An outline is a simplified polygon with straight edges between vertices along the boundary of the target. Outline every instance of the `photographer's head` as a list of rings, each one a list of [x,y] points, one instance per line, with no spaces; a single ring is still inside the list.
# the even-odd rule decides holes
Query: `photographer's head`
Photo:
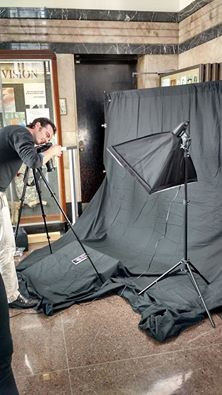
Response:
[[[42,144],[48,143],[52,138],[56,131],[56,128],[52,121],[47,118],[36,118],[34,121],[27,125],[27,127],[31,133],[34,139],[35,144],[39,145]]]

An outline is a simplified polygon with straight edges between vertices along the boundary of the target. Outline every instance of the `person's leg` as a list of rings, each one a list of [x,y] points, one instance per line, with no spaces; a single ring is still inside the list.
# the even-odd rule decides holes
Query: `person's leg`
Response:
[[[11,362],[13,350],[12,342],[9,324],[9,315],[7,299],[4,284],[0,274],[0,394],[5,395],[19,395],[17,388],[14,378],[11,366]]]
[[[15,246],[15,240],[12,226],[11,222],[9,209],[7,199],[5,193],[0,192],[0,273],[2,277],[4,284],[7,296],[8,302],[10,307],[17,308],[30,308],[36,306],[37,300],[30,299],[25,298],[19,291],[19,287],[18,282],[14,260]]]
[[[8,304],[16,300],[19,294],[18,287],[18,281],[15,266],[14,260],[15,246],[15,242],[8,204],[5,193],[0,192],[0,272],[2,276],[4,283],[6,291],[8,302]]]

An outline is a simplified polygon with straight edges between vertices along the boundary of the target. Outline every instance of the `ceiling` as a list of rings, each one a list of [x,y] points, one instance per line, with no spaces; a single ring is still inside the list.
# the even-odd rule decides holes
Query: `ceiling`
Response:
[[[177,12],[184,8],[192,2],[192,0],[111,0],[46,0],[33,0],[31,3],[30,0],[1,0],[0,7],[35,7],[58,8],[88,9],[122,10],[148,11]]]

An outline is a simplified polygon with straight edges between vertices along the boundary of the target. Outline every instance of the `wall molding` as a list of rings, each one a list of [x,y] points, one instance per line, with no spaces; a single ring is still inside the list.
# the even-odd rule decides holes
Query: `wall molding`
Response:
[[[129,22],[132,21],[160,22],[179,22],[191,15],[198,10],[214,0],[196,0],[179,12],[136,11],[114,10],[102,10],[80,9],[59,8],[35,7],[0,7],[0,19],[22,19],[26,18],[31,19],[48,19],[71,20],[82,20],[115,21],[125,21]]]
[[[112,44],[107,44],[73,43],[58,43],[54,42],[48,43],[22,42],[15,43],[11,42],[5,43],[0,43],[0,49],[3,50],[50,50],[56,53],[71,54],[86,54],[121,55],[140,55],[155,54],[153,55],[168,54],[178,54],[178,45],[153,44],[124,44],[120,43]]]

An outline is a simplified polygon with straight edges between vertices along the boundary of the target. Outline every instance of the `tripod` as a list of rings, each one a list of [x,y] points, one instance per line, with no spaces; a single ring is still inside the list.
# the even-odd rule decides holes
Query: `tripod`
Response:
[[[213,328],[215,328],[215,324],[209,311],[204,300],[198,285],[196,281],[192,271],[196,272],[205,282],[209,285],[208,281],[196,268],[190,261],[188,258],[188,203],[189,205],[188,196],[188,192],[187,188],[188,180],[188,166],[189,150],[191,139],[187,132],[182,136],[182,143],[180,148],[184,150],[184,257],[177,263],[165,272],[138,293],[140,295],[164,278],[178,267],[181,265],[182,267],[181,271],[189,275],[194,286],[202,303],[210,321]]]
[[[46,216],[44,210],[41,194],[41,189],[39,183],[39,178],[41,177],[44,183],[50,194],[53,199],[69,225],[72,232],[82,248],[85,253],[74,259],[80,262],[84,260],[88,259],[90,263],[95,271],[102,284],[104,283],[103,279],[97,270],[91,258],[88,254],[83,244],[74,230],[71,222],[67,216],[65,212],[59,203],[55,193],[50,186],[43,172],[41,167],[36,169],[32,169],[33,175],[33,183],[30,185],[35,185],[39,200],[40,206],[46,234],[51,255],[53,253],[49,234],[46,220]],[[27,187],[28,185],[28,179],[30,167],[29,169],[27,166],[24,175],[24,185],[20,201],[21,201],[18,214],[18,219],[15,231],[15,239],[17,238],[20,220]]]

